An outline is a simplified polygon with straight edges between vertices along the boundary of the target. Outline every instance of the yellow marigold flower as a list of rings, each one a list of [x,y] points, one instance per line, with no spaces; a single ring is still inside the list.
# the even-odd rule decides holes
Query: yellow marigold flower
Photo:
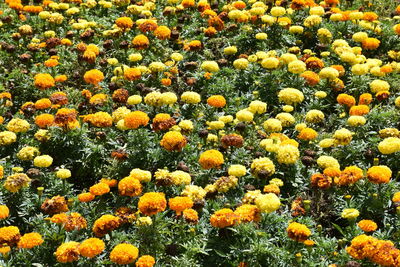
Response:
[[[259,208],[261,212],[266,213],[270,213],[275,211],[278,210],[281,204],[281,203],[277,195],[272,193],[268,193],[266,194],[262,194],[258,195],[255,199],[255,203],[258,208]]]
[[[347,219],[352,220],[356,219],[359,215],[359,211],[356,209],[352,209],[352,208],[350,209],[344,209],[341,214],[341,217]]]
[[[287,164],[285,165],[295,164],[298,160],[300,156],[300,152],[299,152],[298,148],[292,145],[288,144],[289,145],[283,145],[279,146],[276,157],[277,157],[277,161],[281,164]]]
[[[387,183],[389,182],[392,175],[392,172],[390,168],[386,166],[380,165],[382,166],[374,166],[368,169],[367,173],[367,177],[370,182],[377,184]]]
[[[37,246],[41,245],[44,241],[39,233],[33,232],[32,233],[28,233],[23,235],[20,239],[18,243],[18,248],[30,249]]]
[[[139,95],[132,95],[134,96],[130,96],[127,101],[127,104],[130,105],[136,105],[141,103],[142,101],[142,97]]]
[[[194,92],[186,91],[188,92],[184,92],[181,96],[181,101],[188,104],[196,104],[200,102],[201,101],[201,97],[198,93]]]
[[[131,169],[130,175],[128,175],[140,181],[141,182],[146,182],[144,183],[150,182],[152,177],[151,172],[143,170],[137,168],[132,170]]]
[[[261,61],[261,65],[263,68],[270,69],[274,69],[278,68],[280,62],[278,61],[280,60],[275,57],[266,57]]]
[[[378,147],[379,151],[383,154],[391,154],[400,151],[400,138],[394,137],[390,137],[386,138],[378,144]]]
[[[242,165],[238,164],[234,165],[231,165],[228,169],[228,174],[234,176],[238,177],[242,177],[242,176],[246,175],[246,167]]]
[[[336,168],[340,169],[340,166],[337,160],[334,158],[330,156],[320,156],[317,160],[317,164],[323,169],[330,168],[328,167]]]
[[[3,185],[5,189],[13,193],[15,193],[19,191],[22,187],[27,187],[31,181],[31,180],[26,174],[22,173],[16,173],[7,177],[6,180]]]
[[[67,169],[59,169],[56,173],[57,178],[64,179],[70,178],[71,176],[71,171]]]
[[[251,165],[251,171],[254,176],[258,178],[270,176],[274,174],[275,172],[275,166],[273,162],[268,158],[266,157],[261,157],[263,158],[258,158],[254,159]]]
[[[80,254],[79,251],[79,243],[74,241],[70,241],[62,244],[59,246],[54,254],[56,257],[58,262],[62,263],[66,263],[73,262],[78,260]]]
[[[30,128],[30,123],[25,120],[19,118],[15,118],[11,120],[10,120],[6,127],[7,129],[8,130],[15,133],[22,133],[27,132]]]
[[[325,116],[323,112],[319,110],[314,109],[309,111],[308,111],[305,118],[306,122],[313,123],[318,123],[322,122],[325,118]]]
[[[191,197],[190,198],[194,201],[199,200],[201,200],[205,197],[207,192],[201,187],[194,185],[187,185],[180,195],[185,196]]]
[[[351,141],[354,133],[345,128],[341,128],[341,129],[335,131],[333,137],[335,140],[336,144],[341,145],[348,145]]]
[[[204,61],[201,65],[201,69],[203,69],[205,71],[213,73],[213,72],[217,72],[219,71],[219,67],[217,62],[213,61]]]
[[[92,258],[98,255],[102,252],[103,252],[105,248],[105,244],[101,239],[95,238],[91,238],[84,240],[79,246],[79,251],[80,255],[81,255],[88,258]]]
[[[202,168],[204,169],[219,168],[224,162],[224,158],[222,153],[217,150],[211,149],[213,150],[208,150],[204,152],[200,155],[199,162]]]
[[[299,60],[293,60],[295,61],[291,61],[288,65],[288,71],[294,74],[300,74],[306,71],[307,68],[305,63],[303,61]]]
[[[36,156],[40,155],[40,151],[36,147],[26,146],[27,147],[23,147],[17,154],[18,159],[25,161],[31,160],[35,158]]]
[[[308,238],[311,234],[311,232],[309,228],[306,225],[295,222],[291,222],[287,228],[287,233],[289,238],[293,239],[295,241],[299,242],[303,242],[308,239]]]
[[[284,102],[286,104],[291,105],[299,103],[303,101],[304,100],[304,96],[302,92],[297,89],[291,88],[284,88],[286,89],[282,89],[278,94],[278,97],[280,101]]]
[[[238,121],[245,122],[249,122],[253,121],[254,116],[253,113],[245,109],[243,110],[241,110],[236,113],[236,118]]]
[[[50,167],[53,162],[53,158],[51,156],[47,155],[41,155],[43,156],[38,156],[34,158],[34,166],[44,168]]]

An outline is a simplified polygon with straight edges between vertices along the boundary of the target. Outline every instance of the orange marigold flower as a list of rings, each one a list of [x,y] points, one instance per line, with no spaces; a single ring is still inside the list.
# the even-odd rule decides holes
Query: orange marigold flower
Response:
[[[140,50],[146,49],[149,45],[149,40],[145,35],[141,34],[136,36],[135,36],[132,42],[134,48]]]
[[[153,267],[155,263],[155,259],[152,256],[148,255],[143,255],[145,256],[142,256],[136,261],[135,266],[138,267]]]
[[[375,38],[365,38],[367,39],[363,40],[362,44],[362,48],[366,49],[367,50],[374,50],[378,48],[380,44],[380,40],[379,40]]]
[[[123,196],[127,196],[131,197],[138,196],[142,193],[142,186],[139,180],[129,176],[124,178],[118,183],[118,188],[119,194]]]
[[[52,104],[50,99],[46,98],[44,98],[37,100],[35,103],[35,108],[40,110],[41,109],[45,109],[50,108]]]
[[[104,75],[101,71],[96,69],[93,69],[88,71],[84,74],[84,78],[85,82],[96,86],[102,81],[104,80]]]
[[[220,166],[224,163],[224,159],[223,155],[220,151],[213,149],[212,150],[208,150],[200,154],[199,162],[201,166],[203,169],[220,168]]]
[[[100,181],[102,183],[104,183],[108,184],[110,188],[112,187],[116,187],[118,185],[118,181],[115,179],[102,178]]]
[[[165,40],[170,38],[171,34],[171,30],[166,26],[160,26],[155,29],[154,34],[155,37],[161,40]]]
[[[55,86],[55,81],[53,77],[49,74],[45,73],[39,73],[34,76],[34,86],[41,90],[44,90],[52,87]]]
[[[169,129],[176,124],[176,123],[175,119],[170,116],[169,114],[163,113],[159,113],[153,118],[152,129],[157,132],[158,131],[167,130]]]
[[[372,102],[373,98],[372,100],[372,95],[368,93],[364,93],[360,95],[359,100],[359,105],[368,105]]]
[[[66,93],[62,92],[56,92],[52,94],[51,93],[50,100],[54,105],[64,105],[68,104],[68,98]]]
[[[230,227],[240,223],[240,217],[239,215],[234,213],[231,209],[224,208],[215,212],[210,218],[210,222],[213,227],[220,228]]]
[[[41,245],[44,242],[41,235],[39,233],[33,232],[32,233],[28,233],[23,235],[20,239],[18,243],[18,248],[30,249],[37,246]]]
[[[191,198],[187,197],[178,197],[180,196],[173,198],[169,198],[168,205],[171,210],[173,210],[179,215],[186,209],[192,208],[193,204],[194,204]]]
[[[349,107],[351,107],[355,105],[356,101],[354,97],[350,95],[346,94],[339,94],[337,97],[337,102],[341,105],[345,105]]]
[[[121,17],[117,19],[116,18],[115,24],[120,28],[124,30],[132,28],[134,23],[132,19],[128,17]]]
[[[183,217],[187,223],[195,224],[198,223],[199,217],[197,211],[191,208],[187,209],[186,208],[183,212]]]
[[[392,198],[392,202],[400,202],[400,192],[396,192],[393,196]]]
[[[67,203],[67,199],[66,201],[65,197],[57,195],[57,196],[52,197],[51,199],[47,199],[43,202],[41,206],[41,210],[45,213],[51,215],[68,211],[69,209]]]
[[[186,146],[187,142],[187,140],[185,136],[184,136],[179,132],[174,131],[170,131],[170,132],[165,133],[161,141],[160,140],[160,145],[165,149],[169,151],[178,151],[176,152],[182,151],[182,149]]]
[[[50,114],[44,113],[46,114],[42,114],[35,117],[35,124],[40,128],[46,128],[53,125],[54,123],[55,118],[54,117],[52,114]]]
[[[141,71],[137,68],[127,68],[125,69],[124,70],[124,78],[129,81],[132,81],[137,80],[141,78]]]
[[[89,103],[93,105],[102,105],[107,101],[108,97],[106,94],[99,93],[94,95],[90,98]]]
[[[199,50],[202,48],[202,44],[201,41],[197,40],[192,40],[194,41],[191,41],[187,44],[184,45],[184,50],[190,51],[194,51]]]
[[[225,106],[226,104],[226,99],[221,95],[212,95],[214,96],[210,96],[207,100],[207,104],[213,107],[217,108],[221,108]]]
[[[167,205],[167,201],[166,201],[164,193],[154,192],[148,192],[150,193],[146,193],[141,197],[140,198],[138,204],[138,208],[140,212],[148,216],[150,216],[156,214],[165,210]]]
[[[110,186],[109,188],[108,184],[100,182],[94,185],[89,188],[90,193],[96,196],[104,195],[105,194],[110,192]]]
[[[376,230],[377,229],[377,225],[374,221],[370,220],[360,220],[357,225],[361,229],[365,232],[372,232]]]
[[[300,131],[300,132],[297,136],[297,138],[306,141],[311,141],[317,138],[318,134],[316,131],[311,128],[305,128]]]
[[[63,221],[63,226],[66,231],[71,232],[71,231],[85,229],[87,226],[87,221],[81,214],[74,212],[66,216],[64,223]]]
[[[104,128],[107,127],[111,127],[113,121],[111,115],[106,112],[96,112],[95,114],[91,114],[91,115],[87,121],[92,125],[96,127]]]
[[[224,28],[224,23],[221,18],[217,16],[214,16],[208,19],[208,23],[209,27],[213,27],[214,29],[218,31],[222,31]]]
[[[300,76],[305,79],[307,84],[311,86],[315,86],[316,85],[320,82],[320,78],[318,74],[314,72],[310,71],[304,71]]]
[[[110,260],[115,263],[123,265],[124,264],[130,264],[132,263],[138,258],[139,252],[138,248],[130,244],[125,243],[121,243],[114,247],[110,254]]]
[[[320,69],[324,67],[324,64],[322,60],[316,57],[309,57],[305,62],[308,69]]]
[[[244,9],[246,7],[246,3],[242,1],[235,1],[233,4],[233,6],[237,9]]]
[[[348,167],[347,167],[342,171],[340,176],[335,178],[335,183],[340,186],[345,186],[353,184],[360,180],[360,179],[364,177],[363,170],[355,166],[350,166]]]
[[[101,239],[95,238],[90,238],[85,240],[79,245],[79,249],[80,255],[81,255],[88,258],[92,258],[100,254],[105,248],[105,243]]]
[[[311,184],[313,187],[317,187],[323,189],[327,189],[331,187],[332,183],[332,178],[329,176],[323,174],[317,173],[311,176]]]
[[[345,74],[345,70],[343,66],[341,65],[331,65],[330,67],[334,68],[335,69],[339,72],[339,77],[343,76]]]
[[[102,216],[94,222],[94,224],[92,230],[95,234],[97,237],[101,237],[119,227],[120,225],[120,218],[112,215],[107,214]]]
[[[15,226],[8,226],[4,227],[1,227],[0,230],[0,244],[2,245],[7,244],[5,245],[11,246],[16,245],[20,239],[21,235],[20,236],[19,228]]]
[[[368,114],[370,110],[368,106],[366,105],[355,105],[357,106],[352,106],[350,109],[349,113],[352,117],[353,115],[362,116]]]
[[[291,222],[287,228],[287,233],[289,238],[293,239],[295,241],[299,242],[303,242],[308,239],[308,238],[311,234],[311,232],[309,228],[306,225],[295,222]]]
[[[374,166],[368,169],[367,173],[367,177],[370,182],[377,184],[387,183],[389,182],[392,175],[392,172],[390,168],[386,166],[380,165],[382,166]]]
[[[259,222],[261,218],[260,214],[262,213],[256,205],[246,204],[244,204],[237,208],[236,209],[234,212],[236,215],[239,215],[241,224],[242,223],[251,222],[253,221],[256,222]]]
[[[371,22],[376,20],[378,19],[378,15],[376,13],[372,12],[364,12],[363,15],[362,19],[364,20],[371,21]]]
[[[170,86],[172,82],[171,79],[167,78],[163,78],[162,80],[161,78],[161,84],[165,86]]]
[[[146,20],[138,26],[138,28],[142,33],[151,32],[149,31],[154,31],[156,30],[158,26],[155,20],[148,19]]]
[[[196,6],[195,5],[195,1],[193,0],[182,0],[182,1],[181,3],[184,8],[188,8]]]
[[[64,108],[62,108],[58,110],[55,117],[55,121],[54,122],[59,126],[67,126],[71,123],[75,123],[77,114],[76,110],[72,109]]]
[[[44,64],[46,67],[54,67],[58,65],[59,64],[58,60],[54,59],[49,59],[45,61]]]
[[[148,123],[150,119],[147,114],[141,111],[134,111],[129,113],[125,116],[124,121],[125,127],[129,128],[130,129],[136,129],[140,127],[141,126],[146,126]]]
[[[217,32],[215,28],[211,26],[210,26],[204,30],[204,32],[205,36],[209,37],[215,35]]]
[[[79,251],[79,243],[74,241],[70,241],[62,244],[59,246],[54,254],[56,257],[58,262],[62,263],[66,263],[73,262],[78,260],[80,254]]]
[[[78,195],[78,200],[81,202],[88,202],[92,201],[95,197],[96,196],[91,193],[87,192],[88,193],[82,193]]]
[[[0,205],[0,220],[7,218],[9,215],[9,210],[7,206],[5,205]],[[1,175],[2,170],[0,173],[0,177],[2,177],[2,173]]]

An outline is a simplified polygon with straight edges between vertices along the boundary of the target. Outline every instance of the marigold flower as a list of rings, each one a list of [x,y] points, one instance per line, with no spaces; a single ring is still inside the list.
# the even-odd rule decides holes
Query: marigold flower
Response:
[[[138,248],[130,244],[125,243],[121,243],[114,247],[110,254],[110,260],[115,263],[123,265],[124,264],[130,264],[132,263],[138,258],[139,252]]]
[[[288,237],[298,242],[303,242],[308,239],[308,238],[311,234],[311,232],[306,225],[295,222],[291,222],[287,228]]]
[[[53,77],[49,74],[45,73],[38,73],[40,74],[36,74],[34,78],[34,86],[41,90],[44,90],[52,87],[55,86],[55,81]]]
[[[141,111],[134,111],[129,113],[125,116],[124,121],[125,127],[127,127],[129,129],[136,129],[140,127],[141,126],[146,126],[148,123],[150,119],[147,114]]]
[[[213,227],[222,228],[230,227],[240,223],[240,216],[234,213],[231,209],[225,209],[227,208],[216,211],[210,218],[210,222]]]
[[[165,134],[160,142],[160,145],[164,148],[169,151],[180,151],[186,146],[187,142],[187,141],[186,137],[181,134],[180,132],[170,131]]]
[[[146,193],[141,197],[140,198],[138,204],[138,208],[140,212],[148,216],[150,216],[156,214],[165,210],[166,209],[167,201],[166,201],[164,193],[152,192],[148,192],[150,193]]]
[[[92,230],[95,234],[97,237],[101,237],[114,230],[120,226],[120,218],[112,215],[107,214],[102,216],[94,222]]]
[[[108,184],[100,182],[90,187],[90,193],[96,196],[104,195],[105,194],[109,192],[110,192],[110,188]]]
[[[80,255],[81,255],[88,258],[92,258],[98,255],[102,252],[103,252],[105,248],[105,244],[101,239],[95,238],[91,238],[84,240],[79,246],[79,251]]]
[[[189,208],[190,209],[185,209],[183,212],[183,217],[187,223],[195,224],[198,223],[199,217],[197,211],[193,209]]]
[[[74,241],[70,241],[62,244],[59,246],[54,254],[56,257],[58,262],[62,263],[66,263],[73,262],[78,260],[80,254],[79,251],[79,243]]]
[[[158,26],[154,31],[153,33],[155,37],[161,40],[165,40],[170,38],[171,34],[171,30],[166,26]]]
[[[41,245],[44,242],[41,235],[39,233],[33,232],[32,233],[24,234],[20,239],[18,243],[18,248],[30,249],[37,246]]]
[[[7,206],[5,205],[0,205],[0,220],[2,220],[8,217],[9,215],[9,210]]]
[[[149,45],[149,40],[145,35],[141,34],[136,36],[135,36],[133,40],[132,39],[132,44],[135,49],[141,50],[146,49]]]
[[[217,150],[211,149],[213,150],[208,150],[204,152],[200,155],[199,162],[202,168],[204,169],[219,168],[224,162],[224,158],[222,153]]]
[[[87,192],[89,193],[82,193],[78,195],[78,200],[81,202],[88,202],[92,201],[95,197],[95,195],[92,195],[94,194]]]
[[[170,209],[175,211],[178,215],[182,213],[185,209],[188,209],[192,207],[193,205],[193,201],[188,197],[177,197],[173,198],[170,198],[168,202],[168,205]]]
[[[123,178],[118,184],[118,188],[120,195],[125,196],[131,196],[129,197],[139,196],[142,192],[142,186],[139,180],[136,179],[130,176]]]
[[[366,39],[362,41],[362,47],[367,50],[374,50],[378,48],[380,44],[380,41],[378,39],[374,38],[366,38]]]
[[[102,81],[104,80],[104,75],[101,71],[96,69],[91,69],[93,70],[90,70],[85,73],[83,79],[84,77],[85,82],[96,86]]]
[[[358,222],[357,226],[365,232],[372,232],[376,230],[377,229],[377,225],[374,221],[370,220],[362,220]]]
[[[21,237],[19,230],[19,228],[15,226],[7,226],[5,227],[1,227],[0,230],[0,244],[6,244],[9,246],[11,246],[16,245],[19,241]]]
[[[116,19],[115,23],[118,27],[124,29],[122,30],[126,30],[132,28],[134,23],[133,22],[131,18],[127,17],[121,17]]]
[[[40,128],[44,129],[48,127],[53,125],[55,119],[53,115],[51,114],[43,113],[45,114],[41,114],[36,117],[35,118],[35,124]]]
[[[367,173],[367,177],[370,182],[377,184],[387,183],[389,182],[392,175],[392,172],[390,168],[386,166],[380,165],[382,166],[374,166],[368,169]]]

